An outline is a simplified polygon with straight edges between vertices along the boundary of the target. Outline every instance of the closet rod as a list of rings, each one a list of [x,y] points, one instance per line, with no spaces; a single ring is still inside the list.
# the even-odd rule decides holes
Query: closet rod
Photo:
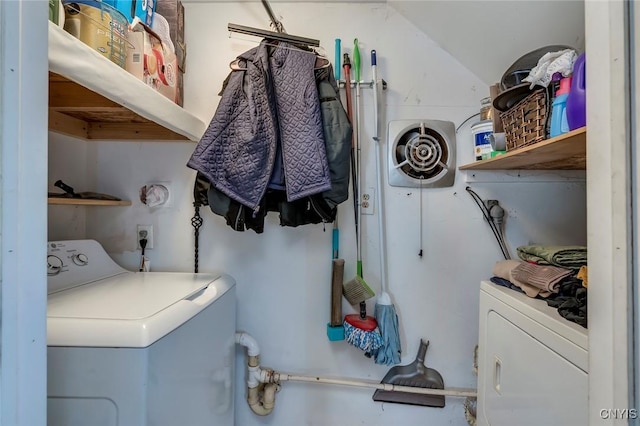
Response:
[[[228,31],[262,37],[294,44],[317,47],[321,45],[319,40],[281,33],[244,26],[228,23]]]

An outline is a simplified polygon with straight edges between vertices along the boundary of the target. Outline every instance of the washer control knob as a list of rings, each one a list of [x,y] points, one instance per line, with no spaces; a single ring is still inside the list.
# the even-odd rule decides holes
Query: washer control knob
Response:
[[[88,258],[85,254],[81,253],[79,253],[72,256],[72,260],[76,265],[80,266],[84,266],[88,264]]]
[[[60,273],[63,266],[63,264],[62,260],[58,257],[54,255],[48,255],[47,260],[47,274],[50,276],[54,276]]]

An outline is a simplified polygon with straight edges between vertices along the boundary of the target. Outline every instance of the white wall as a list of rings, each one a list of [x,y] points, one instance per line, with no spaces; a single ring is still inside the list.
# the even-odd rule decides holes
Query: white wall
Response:
[[[90,171],[95,170],[97,159],[88,157],[88,150],[90,146],[87,142],[55,133],[49,131],[48,184],[48,193],[64,193],[62,189],[54,186],[55,181],[60,180],[73,188],[74,192],[93,191],[96,186],[96,175]],[[89,210],[85,207],[81,206],[51,205],[48,209],[48,241],[67,239],[81,239],[86,237],[86,217]]]
[[[476,379],[472,373],[472,353],[477,340],[478,292],[479,281],[490,276],[493,263],[502,256],[471,197],[466,192],[466,174],[458,171],[453,188],[423,190],[424,259],[419,259],[419,193],[412,189],[385,186],[389,290],[399,313],[404,365],[414,359],[420,338],[431,340],[425,363],[442,374],[447,387],[475,387]],[[263,365],[287,372],[381,379],[389,368],[376,365],[353,346],[326,339],[331,271],[331,224],[282,229],[273,213],[268,217],[264,234],[233,232],[222,219],[204,209],[200,256],[200,271],[221,267],[238,280],[238,328],[251,333],[261,345]],[[353,37],[359,37],[363,53],[364,79],[370,79],[369,50],[377,49],[380,75],[390,84],[386,96],[386,119],[425,118],[451,120],[457,125],[479,110],[480,99],[488,95],[488,87],[387,4],[276,3],[274,9],[289,33],[319,39],[332,60],[334,39],[341,37],[345,51],[351,52]],[[154,224],[155,247],[148,252],[153,270],[190,271],[193,266],[192,191],[194,172],[184,167],[195,145],[187,143],[138,143],[106,142],[88,144],[84,158],[96,158],[95,168],[86,171],[96,182],[95,190],[134,200],[133,207],[87,208],[86,236],[99,240],[122,266],[134,268],[139,258],[135,238],[136,224]],[[440,424],[465,425],[461,399],[448,398],[446,409],[375,403],[371,400],[372,391],[320,385],[284,383],[273,414],[263,419],[252,414],[245,404],[242,367],[237,373],[237,425],[379,425]],[[186,4],[186,39],[188,47],[185,106],[208,123],[215,110],[222,81],[229,72],[228,63],[238,54],[255,46],[258,39],[226,32],[228,22],[268,29],[268,20],[260,3]],[[544,182],[513,177],[501,183],[491,178],[470,185],[484,198],[498,199],[507,211],[507,234],[513,253],[518,245],[530,243],[586,244],[585,182],[573,181]],[[364,276],[376,291],[379,286],[376,216],[364,217]],[[340,205],[341,257],[346,258],[346,278],[355,274],[355,242],[350,200]],[[362,89],[365,114],[363,141],[364,186],[375,186],[370,90]],[[149,209],[137,200],[138,187],[158,180],[171,182],[173,201],[167,208]],[[461,127],[458,137],[458,165],[473,161],[470,128],[473,120]],[[69,145],[69,156],[75,156],[73,145]],[[345,303],[345,312],[354,311]]]
[[[569,45],[580,52],[584,50],[585,38],[584,2],[575,0],[528,0],[494,1],[460,0],[452,1],[442,0],[418,1],[412,0],[389,0],[389,4],[401,13],[488,84],[497,83],[505,71],[523,54],[547,45]]]

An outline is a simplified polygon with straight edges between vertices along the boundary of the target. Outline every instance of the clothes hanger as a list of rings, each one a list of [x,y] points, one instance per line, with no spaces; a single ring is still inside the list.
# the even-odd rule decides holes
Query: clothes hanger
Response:
[[[331,64],[328,59],[321,56],[318,56],[315,63],[314,70],[327,69]],[[247,69],[246,67],[242,67],[239,63],[241,60],[237,59],[229,63],[230,69],[234,71],[246,71]]]
[[[332,63],[323,55],[313,50],[303,50],[298,48],[281,46],[277,44],[271,44],[267,42],[265,44],[283,49],[287,49],[294,50],[305,53],[310,54],[316,55],[316,59],[314,67],[314,70],[327,69]],[[243,67],[240,65],[241,59],[236,59],[229,63],[230,69],[234,71],[245,71],[247,67]]]

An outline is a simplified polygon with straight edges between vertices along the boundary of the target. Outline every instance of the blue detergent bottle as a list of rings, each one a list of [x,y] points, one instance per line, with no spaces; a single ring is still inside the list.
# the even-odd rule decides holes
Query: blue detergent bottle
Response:
[[[555,95],[552,105],[550,133],[550,137],[555,137],[568,132],[569,128],[566,111],[566,105],[570,90],[572,77],[567,77],[560,80],[560,85]]]

